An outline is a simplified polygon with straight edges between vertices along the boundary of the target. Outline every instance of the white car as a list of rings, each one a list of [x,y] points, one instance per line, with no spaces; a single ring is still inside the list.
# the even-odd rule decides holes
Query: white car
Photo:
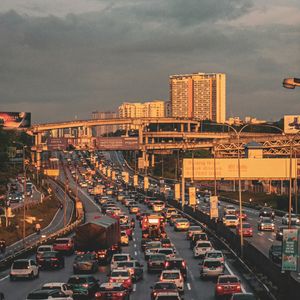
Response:
[[[222,263],[224,264],[225,263],[225,259],[223,254],[222,251],[218,250],[213,250],[211,251],[207,251],[205,255],[204,259],[214,259],[218,260]]]
[[[167,258],[171,258],[175,257],[176,253],[176,250],[173,248],[158,248],[156,252],[157,253],[161,254],[165,254]]]
[[[54,251],[53,245],[42,245],[38,247],[37,250],[36,255],[36,259],[38,260],[44,252]]]
[[[37,289],[39,290],[35,290],[28,294],[26,300],[40,299],[41,300],[73,300],[73,298],[72,296],[68,296],[61,291],[54,289],[55,290],[49,289]]]
[[[223,224],[228,227],[236,227],[239,223],[239,219],[236,215],[230,214],[226,214],[223,218]]]
[[[116,268],[117,267],[117,263],[123,261],[130,261],[134,259],[129,255],[131,254],[122,253],[124,254],[114,254],[111,261],[110,269],[112,270]]]
[[[161,273],[159,281],[164,282],[171,282],[175,283],[177,287],[179,292],[184,292],[184,279],[180,271],[181,270],[163,270]]]
[[[29,278],[33,279],[38,277],[39,275],[39,269],[38,265],[34,260],[30,259],[19,259],[14,261],[11,267],[10,274],[10,280],[12,281],[17,278]]]
[[[206,254],[206,252],[211,251],[214,249],[210,241],[204,241],[201,240],[197,241],[195,246],[193,250],[194,256],[195,258],[200,257],[204,257]]]
[[[58,290],[62,292],[66,295],[72,297],[73,295],[73,291],[69,288],[68,284],[61,282],[51,282],[43,285],[42,287],[43,291],[45,289],[53,289]]]
[[[291,225],[300,225],[300,220],[296,214],[291,214]],[[282,218],[282,224],[284,225],[288,225],[289,223],[289,214],[285,214]]]
[[[232,205],[226,205],[224,208],[224,215],[235,215],[236,213],[236,208]]]

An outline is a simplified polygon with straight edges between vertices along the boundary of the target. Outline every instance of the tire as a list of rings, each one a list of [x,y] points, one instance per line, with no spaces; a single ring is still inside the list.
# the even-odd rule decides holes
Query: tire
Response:
[[[38,271],[36,276],[35,277],[35,278],[39,278],[39,271]]]
[[[15,280],[14,276],[10,275],[10,281],[14,281]]]
[[[35,277],[33,272],[31,272],[29,276],[29,279],[33,280]]]

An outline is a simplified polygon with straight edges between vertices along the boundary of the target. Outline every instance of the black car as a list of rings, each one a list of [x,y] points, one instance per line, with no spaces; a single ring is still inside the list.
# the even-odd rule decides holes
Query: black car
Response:
[[[180,270],[181,273],[185,281],[187,278],[187,266],[186,261],[182,258],[178,257],[174,257],[176,258],[167,258],[166,263],[165,261],[164,269],[167,270]]]
[[[151,241],[151,239],[146,238],[142,238],[141,243],[141,250],[144,251],[145,251],[146,245],[147,243]]]
[[[89,253],[84,253],[86,254],[78,255],[76,256],[74,260],[73,267],[73,272],[74,274],[83,273],[93,273],[97,272],[98,268],[98,259],[96,255],[97,254]]]
[[[282,241],[283,237],[283,230],[285,229],[289,229],[289,227],[287,226],[279,226],[276,231],[276,240]],[[296,229],[299,227],[291,226],[292,229]]]
[[[39,258],[38,262],[41,269],[55,269],[64,268],[65,264],[64,257],[60,252],[54,251],[45,251],[47,252],[43,252]]]
[[[262,208],[259,212],[259,217],[268,217],[274,219],[275,217],[275,211],[270,207],[266,207]]]
[[[269,256],[272,261],[276,263],[281,263],[282,259],[282,245],[274,244],[272,245],[271,246],[269,250]]]

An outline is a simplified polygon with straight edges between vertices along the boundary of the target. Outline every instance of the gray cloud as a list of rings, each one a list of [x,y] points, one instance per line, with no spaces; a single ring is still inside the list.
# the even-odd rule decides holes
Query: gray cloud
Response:
[[[226,20],[231,20],[243,15],[252,9],[252,1],[240,1],[234,0],[220,1],[214,0],[190,1],[169,0],[163,1],[130,1],[127,6],[121,4],[125,2],[116,1],[104,10],[80,14],[69,14],[64,17],[50,16],[33,17],[20,15],[15,10],[0,14],[0,102],[3,109],[16,109],[33,111],[34,120],[42,121],[72,118],[76,113],[80,117],[87,117],[93,109],[104,110],[113,109],[123,101],[140,101],[152,99],[168,99],[168,78],[170,74],[202,71],[206,72],[225,72],[228,76],[228,103],[229,113],[244,115],[251,114],[266,118],[274,116],[279,117],[284,113],[299,112],[297,92],[287,93],[281,86],[282,77],[289,75],[294,76],[299,75],[299,47],[300,33],[298,27],[284,25],[251,27],[247,28],[226,24]]]

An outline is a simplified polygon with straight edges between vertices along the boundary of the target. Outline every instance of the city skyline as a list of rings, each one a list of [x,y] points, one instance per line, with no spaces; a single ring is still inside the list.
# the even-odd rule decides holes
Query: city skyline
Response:
[[[24,1],[20,0],[3,0],[0,4],[1,39],[0,92],[1,111],[30,111],[34,122],[80,119],[89,117],[91,111],[98,110],[104,111],[115,110],[124,101],[155,99],[169,100],[168,77],[172,74],[203,72],[219,72],[227,74],[227,117],[249,115],[269,120],[277,120],[285,114],[297,114],[299,110],[299,93],[282,89],[282,78],[299,76],[300,29],[300,3],[293,0],[282,2],[277,0],[261,2],[257,0],[231,1],[224,3],[213,1],[186,1],[184,6],[178,1],[158,1],[154,7],[149,6],[147,1],[91,1],[75,0],[70,8],[68,0],[57,0],[46,3],[35,0]]]

